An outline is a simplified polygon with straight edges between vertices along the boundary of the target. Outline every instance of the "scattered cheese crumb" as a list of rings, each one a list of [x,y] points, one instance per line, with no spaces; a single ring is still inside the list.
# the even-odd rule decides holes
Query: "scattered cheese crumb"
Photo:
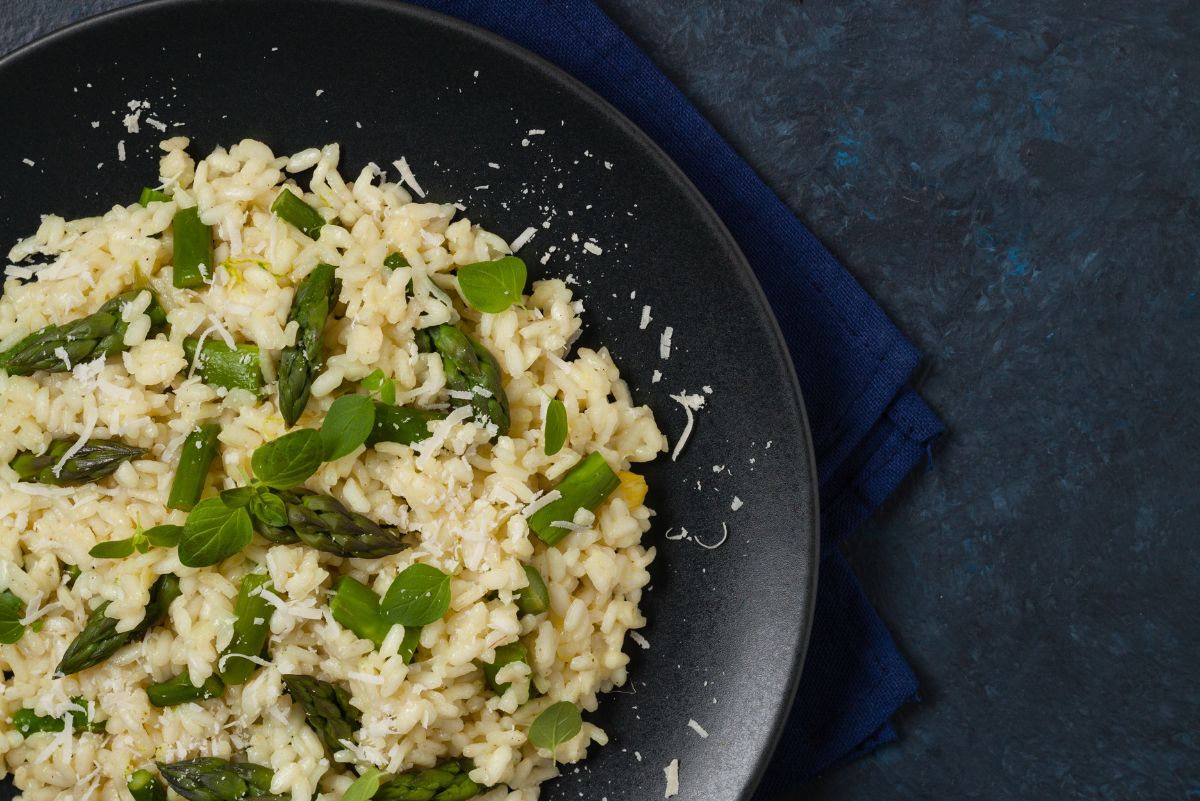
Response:
[[[510,249],[514,254],[535,237],[537,230],[533,227],[527,227],[519,236],[510,243]]]
[[[24,164],[31,167],[35,166],[36,162],[28,158],[23,158],[22,160]]]
[[[148,117],[145,121],[147,124],[161,132],[165,132],[167,129],[167,125],[152,117]]]
[[[709,736],[707,731],[696,721],[690,718],[687,725],[701,737],[706,738]]]
[[[696,538],[695,539],[696,544],[706,549],[711,550],[719,548],[727,541],[728,535],[728,528],[726,523],[722,521],[722,527],[723,533],[721,538],[715,543],[711,545],[707,544]]]
[[[718,473],[725,469],[725,465],[713,465],[712,470],[714,473]]]
[[[500,169],[500,165],[494,162],[490,162],[486,165],[490,168],[495,169]]]
[[[691,434],[694,423],[693,412],[702,409],[705,403],[704,396],[696,394],[689,395],[685,391],[675,395],[668,396],[684,407],[687,416],[685,427],[672,453],[672,461],[676,461]]]
[[[739,497],[735,496],[734,497],[731,504],[731,510],[736,511],[740,509],[744,504],[744,503]]]
[[[545,129],[531,129],[527,132],[529,136],[541,135],[545,134]]]
[[[641,320],[638,327],[642,330],[646,330],[653,318],[651,316],[651,305],[643,305]]]
[[[604,252],[599,246],[591,242],[584,242],[583,249],[594,255],[600,255]]]
[[[83,429],[78,438],[63,455],[59,461],[51,470],[56,477],[61,475],[62,470],[66,463],[80,451],[91,437],[98,420],[98,412],[95,405],[90,405],[85,409]]]
[[[523,517],[528,518],[544,507],[562,498],[562,493],[558,490],[551,490],[551,491],[537,498],[525,506],[521,513]]]
[[[656,383],[660,382],[662,378],[662,374],[660,370],[655,369],[651,378],[652,383]]]
[[[90,126],[94,129],[98,129],[100,126],[100,122],[98,121],[92,121]]]
[[[632,640],[640,647],[644,650],[650,650],[650,643],[646,638],[637,631],[631,630],[629,633]]]
[[[119,161],[124,162],[126,159],[126,155],[125,144],[124,140],[119,140],[117,144],[117,149],[118,157]]]
[[[323,95],[324,91],[323,89],[317,89],[315,93],[315,96],[319,97]]]
[[[679,766],[679,759],[673,759],[664,770],[666,781],[666,785],[664,798],[670,798],[678,795],[679,789],[679,778],[678,774]]]
[[[705,394],[711,394],[714,392],[713,391],[712,387],[708,385],[703,385],[702,389]]]
[[[606,170],[611,170],[613,166],[611,162],[605,161],[604,160],[603,164]]]
[[[665,360],[670,359],[672,337],[673,333],[673,327],[667,326],[661,336],[660,341],[660,357]]]
[[[402,180],[411,187],[416,194],[422,199],[427,195],[419,184],[405,158],[403,156],[398,160],[393,162],[394,166],[399,170]]]

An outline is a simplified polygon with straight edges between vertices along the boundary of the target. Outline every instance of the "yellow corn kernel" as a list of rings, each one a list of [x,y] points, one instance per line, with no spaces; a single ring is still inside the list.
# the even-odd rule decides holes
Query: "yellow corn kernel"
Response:
[[[643,477],[635,473],[627,471],[621,471],[617,473],[620,483],[617,491],[628,507],[633,508],[640,505],[644,502],[648,489],[647,483]]]

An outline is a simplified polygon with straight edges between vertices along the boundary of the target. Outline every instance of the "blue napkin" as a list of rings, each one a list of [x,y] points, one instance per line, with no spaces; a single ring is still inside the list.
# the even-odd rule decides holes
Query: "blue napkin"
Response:
[[[823,556],[812,636],[794,711],[756,799],[766,801],[787,797],[801,781],[842,760],[859,756],[896,737],[888,721],[899,706],[916,698],[917,680],[836,545],[882,503],[927,452],[944,428],[907,382],[920,356],[860,286],[643,53],[591,0],[415,0],[415,4],[439,10],[490,30],[552,61],[599,93],[637,124],[670,155],[711,203],[741,246],[763,287],[789,343],[811,421],[821,493]]]

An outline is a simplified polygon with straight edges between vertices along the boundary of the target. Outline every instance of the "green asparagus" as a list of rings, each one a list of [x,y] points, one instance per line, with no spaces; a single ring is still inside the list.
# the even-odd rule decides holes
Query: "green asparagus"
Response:
[[[444,419],[446,415],[440,412],[397,406],[376,400],[374,427],[366,442],[367,446],[373,446],[381,442],[390,442],[402,444],[412,444],[425,439],[431,435],[429,425],[437,420]]]
[[[138,202],[143,207],[148,207],[150,203],[157,202],[168,202],[172,199],[170,195],[160,190],[149,187],[144,187],[141,191]]]
[[[62,732],[65,728],[64,716],[55,717],[38,715],[28,708],[23,708],[12,714],[12,728],[26,738],[36,733],[47,732]],[[103,734],[106,730],[106,721],[96,721],[92,719],[92,704],[79,696],[71,699],[77,709],[73,709],[68,713],[72,723],[72,730],[76,732],[84,731]]]
[[[131,630],[122,633],[116,630],[118,621],[104,615],[111,602],[105,601],[93,610],[84,628],[68,646],[56,670],[58,674],[67,675],[77,673],[102,662],[125,645],[140,640],[149,630],[165,619],[170,605],[181,594],[178,578],[172,574],[165,574],[158,577],[150,589],[150,599],[145,609],[143,620]]]
[[[285,187],[271,204],[271,211],[277,216],[300,230],[314,240],[319,239],[320,231],[326,222],[320,212]]]
[[[350,703],[350,693],[342,687],[310,676],[285,673],[282,677],[287,693],[304,709],[307,722],[318,734],[331,754],[344,749],[343,741],[353,742],[353,736],[361,724],[362,712]]]
[[[570,532],[569,528],[553,525],[559,522],[570,523],[579,509],[595,510],[619,486],[620,481],[600,453],[592,453],[568,472],[554,488],[561,496],[535,512],[528,520],[529,528],[547,545],[555,545]]]
[[[429,769],[411,771],[397,776],[381,785],[374,797],[374,801],[465,801],[484,791],[482,787],[470,779],[469,772],[472,768],[469,762],[458,760],[451,760]]]
[[[216,266],[212,227],[201,222],[198,207],[190,207],[176,211],[172,225],[174,245],[172,283],[175,288],[195,288],[210,281]]]
[[[205,757],[171,764],[157,763],[160,772],[172,789],[187,801],[290,801],[291,795],[279,795],[269,793],[274,773],[270,768],[251,763],[237,763],[213,757]]]
[[[531,565],[525,565],[524,570],[528,580],[528,586],[520,590],[516,600],[518,608],[523,614],[539,614],[548,610],[550,605],[547,587],[539,571]]]
[[[395,529],[382,526],[362,515],[348,510],[335,498],[301,489],[288,490],[262,490],[283,500],[288,519],[287,526],[274,526],[254,515],[255,530],[266,539],[277,544],[288,544],[302,542],[310,547],[343,557],[371,559],[395,554],[408,547]]]
[[[134,801],[168,801],[165,789],[154,775],[146,770],[137,770],[127,779],[127,788]]]
[[[335,268],[328,264],[320,264],[301,281],[295,292],[288,320],[298,322],[296,344],[283,349],[278,369],[279,407],[287,425],[292,426],[299,419],[309,399],[312,383],[322,366],[323,356],[323,333],[326,322],[340,294],[340,284],[335,275]]]
[[[448,388],[458,393],[469,392],[470,398],[452,398],[451,403],[456,406],[469,405],[474,409],[476,419],[490,422],[496,426],[496,436],[507,435],[510,424],[509,401],[501,383],[499,364],[487,349],[451,324],[443,324],[426,330],[434,349],[441,355]]]
[[[221,429],[218,424],[205,424],[193,430],[186,438],[182,448],[179,463],[171,487],[167,503],[168,508],[189,511],[200,499],[211,464],[217,453],[218,439]]]
[[[527,651],[524,645],[519,642],[498,646],[495,650],[495,657],[492,663],[481,663],[488,686],[496,693],[502,695],[511,687],[509,682],[498,682],[496,677],[500,670],[507,665],[516,662],[528,662]]]
[[[52,440],[48,448],[39,455],[27,451],[21,452],[10,462],[10,467],[17,473],[19,481],[65,486],[94,482],[113,473],[126,461],[139,458],[147,453],[146,449],[132,446],[115,439],[90,439],[64,462],[63,458],[76,443],[75,438],[60,438]]]
[[[154,706],[162,708],[200,700],[205,700],[221,696],[225,689],[224,683],[218,675],[211,675],[199,686],[194,685],[188,672],[186,671],[168,680],[149,685],[146,690],[148,698]]]
[[[256,345],[241,344],[233,348],[220,339],[205,339],[197,360],[198,337],[188,337],[183,340],[184,353],[188,365],[195,363],[197,372],[204,383],[228,389],[242,389],[258,395],[263,385],[260,350]]]
[[[223,651],[219,664],[221,678],[226,685],[243,685],[258,668],[256,663],[240,656],[259,657],[265,652],[270,632],[270,621],[275,608],[262,594],[273,591],[269,576],[259,573],[248,573],[242,579],[234,610],[233,636]]]
[[[142,290],[131,290],[115,297],[105,303],[94,313],[62,325],[51,325],[30,334],[0,355],[0,368],[12,375],[30,375],[37,371],[66,372],[78,364],[125,350],[124,337],[129,324],[122,319],[122,308],[137,298]],[[150,337],[162,330],[166,322],[166,314],[152,292],[151,301],[145,312],[151,319]]]
[[[380,597],[368,587],[350,576],[343,576],[335,585],[335,592],[330,601],[330,607],[333,618],[340,624],[361,638],[371,641],[377,650],[382,648],[385,639],[394,624],[386,620],[380,612]],[[406,664],[411,662],[418,648],[421,626],[404,627],[404,635],[397,653]]]

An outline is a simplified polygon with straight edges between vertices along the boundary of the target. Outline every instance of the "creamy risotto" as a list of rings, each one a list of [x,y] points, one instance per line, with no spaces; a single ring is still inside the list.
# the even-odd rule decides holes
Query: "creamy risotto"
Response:
[[[195,161],[179,137],[164,142],[158,187],[98,217],[73,220],[47,215],[36,233],[11,249],[0,314],[0,763],[28,800],[160,798],[168,786],[183,798],[340,798],[351,787],[380,799],[535,801],[539,785],[607,736],[578,717],[626,679],[625,634],[645,624],[638,605],[655,551],[640,544],[652,517],[636,467],[667,448],[648,407],[635,405],[607,350],[573,349],[584,309],[561,280],[526,282],[524,266],[502,239],[461,217],[454,205],[421,202],[372,163],[348,184],[339,174],[337,144],[282,157],[250,139]]]

